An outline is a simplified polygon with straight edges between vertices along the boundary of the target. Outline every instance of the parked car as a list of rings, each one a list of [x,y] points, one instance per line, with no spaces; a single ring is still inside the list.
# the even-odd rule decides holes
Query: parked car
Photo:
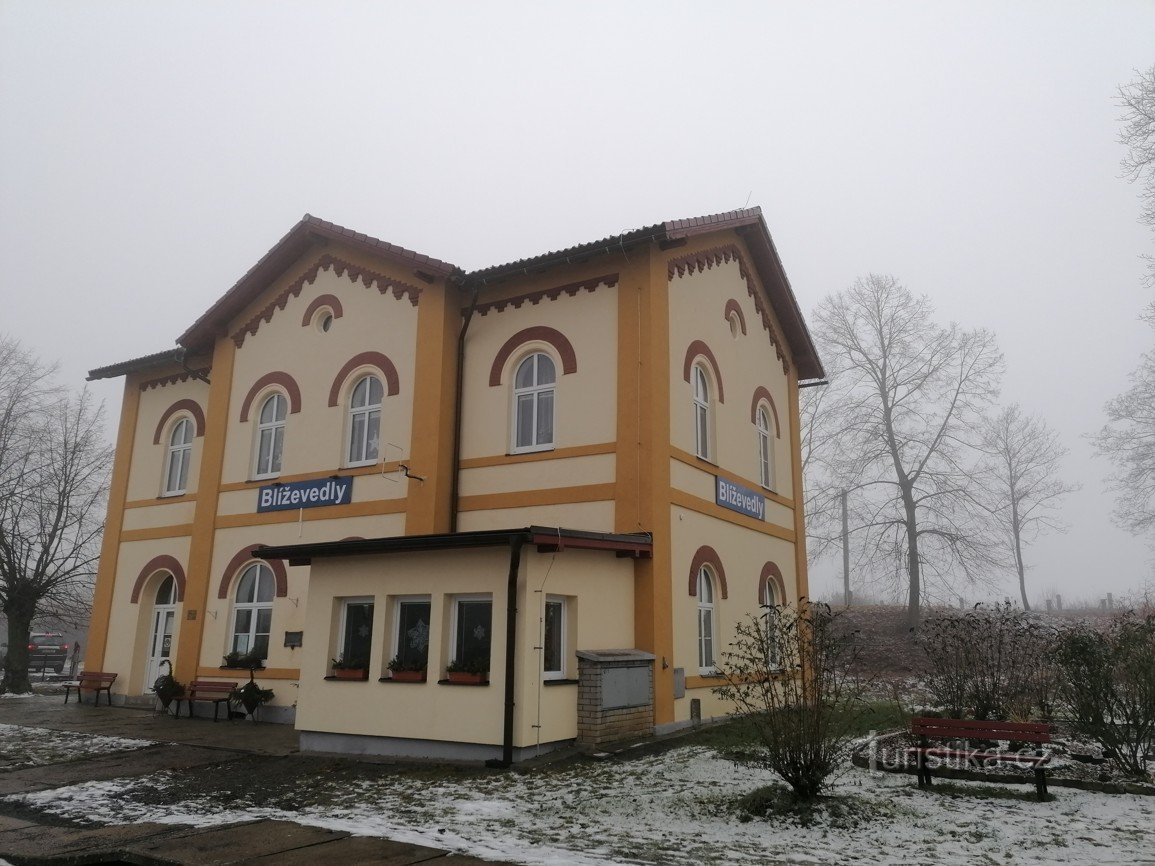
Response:
[[[46,669],[51,668],[58,674],[63,672],[71,646],[60,633],[32,633],[28,645],[29,661],[28,665],[29,670]]]

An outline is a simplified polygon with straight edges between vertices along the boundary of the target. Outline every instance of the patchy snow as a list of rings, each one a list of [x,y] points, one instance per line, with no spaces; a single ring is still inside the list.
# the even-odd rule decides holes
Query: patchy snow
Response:
[[[143,779],[94,782],[18,797],[28,805],[70,819],[109,823],[156,821],[204,826],[258,818],[274,818],[529,864],[588,866],[609,863],[728,864],[803,863],[1045,863],[1116,864],[1155,863],[1155,797],[1101,794],[1056,788],[1054,802],[981,797],[982,783],[953,783],[977,795],[919,790],[913,778],[851,768],[836,784],[832,793],[853,806],[859,821],[824,817],[805,827],[788,818],[742,820],[733,803],[743,794],[776,781],[771,773],[732,764],[703,747],[686,747],[627,761],[586,762],[530,771],[417,782],[404,773],[332,788],[326,805],[286,808],[221,806],[209,796],[150,806],[148,788],[174,789],[179,776],[165,772]],[[1016,786],[1013,790],[1033,794],[1032,786]]]
[[[139,739],[102,736],[31,727],[0,724],[0,768],[9,770],[32,766],[39,766],[111,753],[132,750],[152,745],[152,741]]]

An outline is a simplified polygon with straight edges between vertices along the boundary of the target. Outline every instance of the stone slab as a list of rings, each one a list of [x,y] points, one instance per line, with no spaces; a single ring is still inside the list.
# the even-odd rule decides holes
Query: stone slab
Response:
[[[186,768],[222,762],[238,757],[243,753],[173,744],[160,744],[151,747],[99,756],[83,760],[26,768],[0,774],[0,795],[38,791],[85,782],[146,775],[165,770]]]
[[[143,823],[137,824],[78,828],[33,826],[0,834],[0,857],[22,866],[54,862],[67,862],[69,855],[83,854],[88,855],[102,851],[117,852],[134,842],[171,833],[175,825]]]
[[[269,855],[251,861],[259,866],[316,866],[320,864],[339,864],[343,866],[411,866],[430,864],[446,864],[444,851],[423,846],[404,843],[374,837],[351,836],[323,844]],[[453,864],[460,864],[460,859],[454,859]],[[496,866],[491,862],[486,866]]]
[[[260,820],[252,822],[199,829],[153,841],[132,845],[124,849],[126,854],[162,860],[169,863],[196,866],[220,866],[224,864],[247,863],[254,859],[305,848],[311,848],[348,837],[347,833],[300,825],[284,821]],[[327,862],[323,859],[313,862]]]

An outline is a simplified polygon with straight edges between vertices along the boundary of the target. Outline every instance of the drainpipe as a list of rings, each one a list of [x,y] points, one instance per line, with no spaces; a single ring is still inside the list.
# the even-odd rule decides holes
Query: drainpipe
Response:
[[[450,521],[449,530],[451,534],[457,532],[459,507],[460,467],[462,441],[464,350],[466,334],[477,305],[481,282],[474,281],[472,287],[472,296],[459,334],[457,352],[455,400],[454,439],[453,460],[451,470]]]
[[[514,696],[516,659],[517,593],[522,548],[526,540],[524,536],[519,534],[511,539],[510,558],[507,591],[506,653],[505,664],[505,698],[503,736],[503,751],[501,760],[486,761],[488,767],[508,768],[513,762],[514,717],[515,703]]]

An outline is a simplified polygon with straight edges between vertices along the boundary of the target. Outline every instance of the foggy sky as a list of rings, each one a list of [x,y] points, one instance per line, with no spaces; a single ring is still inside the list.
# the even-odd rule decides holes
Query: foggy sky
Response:
[[[942,320],[995,330],[1008,363],[1003,395],[1057,427],[1071,451],[1066,474],[1084,487],[1063,510],[1070,532],[1045,538],[1028,551],[1029,586],[1091,599],[1152,578],[1149,550],[1108,522],[1113,500],[1101,488],[1107,468],[1084,438],[1103,424],[1103,402],[1122,390],[1152,334],[1137,318],[1152,293],[1142,286],[1142,254],[1155,252],[1155,235],[1138,224],[1138,190],[1120,178],[1116,88],[1155,61],[1155,2],[924,3],[299,3],[93,4],[0,1],[0,328],[61,367],[62,380],[79,387],[88,369],[165,349],[306,212],[471,269],[531,255],[664,220],[761,205],[803,310],[867,272],[890,273],[933,300]],[[113,435],[122,379],[90,386],[107,404]]]

